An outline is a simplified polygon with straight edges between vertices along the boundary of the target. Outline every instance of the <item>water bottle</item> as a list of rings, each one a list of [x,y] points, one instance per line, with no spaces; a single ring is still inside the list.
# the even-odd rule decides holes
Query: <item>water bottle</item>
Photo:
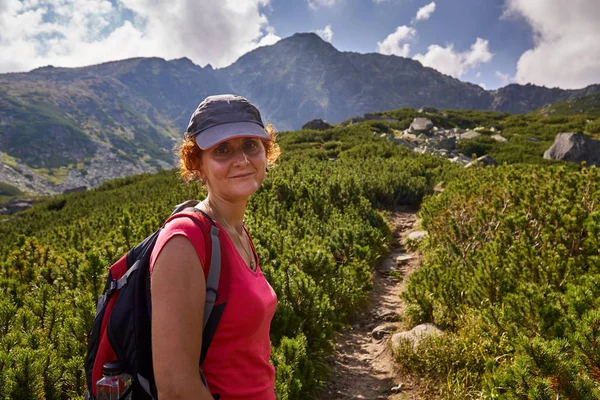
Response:
[[[97,395],[96,400],[131,400],[131,393],[127,390],[133,381],[130,375],[125,373],[125,365],[119,361],[113,361],[103,365],[103,378],[99,380],[96,384]],[[125,397],[123,397],[126,391],[128,392]]]

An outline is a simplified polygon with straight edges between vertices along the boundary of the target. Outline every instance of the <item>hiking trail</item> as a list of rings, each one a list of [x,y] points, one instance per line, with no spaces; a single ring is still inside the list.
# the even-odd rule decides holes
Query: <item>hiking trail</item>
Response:
[[[403,243],[407,236],[414,228],[417,218],[414,210],[402,210],[393,212],[390,219],[393,238],[389,252],[376,267],[373,276],[373,289],[369,295],[367,304],[352,326],[337,335],[335,341],[335,351],[330,361],[332,372],[329,379],[318,392],[315,398],[325,400],[343,400],[354,399],[377,400],[409,400],[418,398],[415,383],[407,380],[398,375],[389,342],[393,333],[403,327],[400,319],[406,307],[399,295],[405,290],[409,275],[420,267],[420,259],[418,254],[406,250]],[[397,263],[398,256],[403,260]],[[373,332],[376,327],[380,332]]]

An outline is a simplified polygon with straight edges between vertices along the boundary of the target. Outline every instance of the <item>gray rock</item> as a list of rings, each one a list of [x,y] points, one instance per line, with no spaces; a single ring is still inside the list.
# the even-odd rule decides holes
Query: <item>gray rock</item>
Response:
[[[417,135],[407,132],[409,131],[404,131],[402,136],[410,140],[418,140]]]
[[[473,139],[481,135],[482,134],[478,132],[473,130],[469,130],[464,133],[460,134],[460,139],[462,140]]]
[[[498,134],[491,136],[493,139],[499,142],[508,142],[508,139],[507,139],[502,136]]]
[[[534,137],[527,137],[526,140],[534,142],[540,142],[541,140],[540,138]]]
[[[326,130],[332,128],[333,126],[325,121],[324,121],[320,119],[314,119],[310,121],[309,121],[303,125],[301,129],[303,130],[307,129],[318,130]]]
[[[385,336],[394,332],[397,328],[397,324],[395,323],[385,323],[387,324],[380,325],[373,329],[371,333],[372,337],[376,340],[380,340],[384,338]]]
[[[413,348],[416,348],[421,340],[428,337],[435,336],[439,336],[443,334],[443,331],[442,331],[434,325],[428,323],[415,326],[411,331],[400,332],[393,335],[391,340],[392,348],[395,349],[402,345],[403,342],[408,341],[412,344]]]
[[[406,263],[411,260],[415,259],[417,257],[413,254],[401,254],[395,258],[395,261],[397,265],[402,265]]]
[[[472,161],[472,159],[462,154],[458,154],[453,158],[448,159],[452,162],[454,162],[462,165],[466,165]]]
[[[417,241],[417,242],[422,240],[429,235],[427,231],[413,231],[408,235],[408,239],[413,241]]]
[[[560,133],[555,139],[553,144],[544,154],[544,159],[553,159],[579,163],[583,161],[590,165],[600,166],[600,141],[595,140],[581,133]]]
[[[1,206],[0,207],[0,214],[14,214],[28,209],[33,206],[34,200],[32,199],[27,199],[13,198]]]
[[[411,132],[428,132],[432,129],[434,125],[432,121],[430,119],[426,118],[415,118],[411,124],[409,128],[410,133]]]
[[[456,137],[441,137],[441,138],[438,143],[438,147],[441,149],[449,150],[449,151],[457,149],[456,148]]]

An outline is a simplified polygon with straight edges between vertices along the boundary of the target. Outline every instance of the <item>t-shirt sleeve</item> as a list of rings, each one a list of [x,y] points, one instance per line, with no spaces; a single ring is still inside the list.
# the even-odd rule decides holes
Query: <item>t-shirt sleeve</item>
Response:
[[[161,231],[158,237],[150,258],[150,277],[152,274],[154,264],[164,245],[172,238],[177,235],[182,235],[188,238],[193,245],[198,255],[204,271],[205,279],[207,278],[207,270],[205,266],[206,252],[204,237],[198,225],[190,217],[180,217],[168,222]]]

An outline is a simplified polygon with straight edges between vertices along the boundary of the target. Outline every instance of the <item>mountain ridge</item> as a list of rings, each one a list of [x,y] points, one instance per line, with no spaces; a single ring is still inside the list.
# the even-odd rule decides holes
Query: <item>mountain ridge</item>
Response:
[[[173,147],[177,144],[193,110],[205,96],[220,93],[236,93],[247,97],[259,107],[265,121],[273,124],[278,131],[297,129],[307,121],[318,118],[337,123],[357,115],[406,107],[431,106],[442,109],[465,109],[503,111],[514,113],[530,112],[552,103],[600,93],[600,84],[574,90],[513,84],[491,91],[443,74],[412,59],[378,54],[340,51],[313,33],[299,33],[271,45],[257,48],[243,55],[230,66],[216,69],[209,65],[202,67],[185,58],[167,60],[157,57],[139,57],[74,68],[47,66],[20,73],[0,74],[0,162],[10,173],[2,173],[0,180],[26,191],[53,193],[80,186],[95,186],[103,181],[133,173],[150,172],[175,166]]]

